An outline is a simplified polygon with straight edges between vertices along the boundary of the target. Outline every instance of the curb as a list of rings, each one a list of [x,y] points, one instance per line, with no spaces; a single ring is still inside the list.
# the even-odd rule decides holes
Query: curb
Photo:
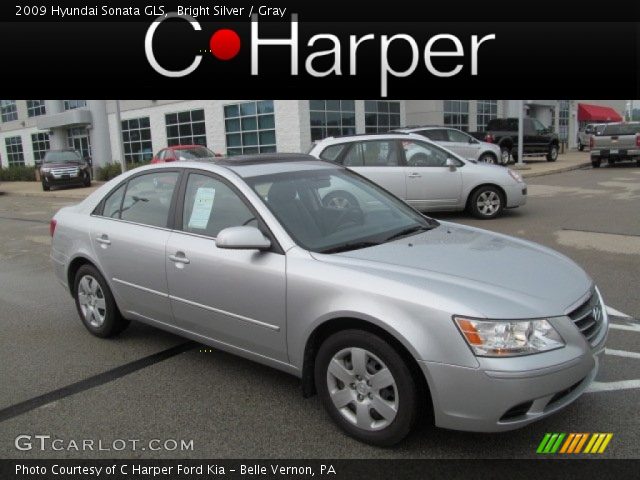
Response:
[[[561,167],[552,170],[540,172],[533,172],[527,173],[525,172],[521,173],[523,178],[529,178],[543,176],[552,174],[565,172],[579,169],[590,166],[591,164],[590,162],[581,163],[569,166]]]
[[[89,194],[83,197],[75,196],[62,195],[54,193],[49,192],[45,194],[26,192],[0,192],[0,196],[5,196],[9,197],[14,196],[18,197],[41,198],[59,198],[63,199],[81,201],[85,199]]]

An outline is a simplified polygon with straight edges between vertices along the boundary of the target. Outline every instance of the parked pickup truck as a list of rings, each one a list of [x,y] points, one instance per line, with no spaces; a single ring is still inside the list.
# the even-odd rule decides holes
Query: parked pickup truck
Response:
[[[525,117],[523,121],[523,150],[524,156],[546,156],[548,161],[553,162],[557,160],[559,149],[559,138],[550,128],[544,126],[538,119]],[[518,118],[507,118],[503,119],[493,119],[488,122],[487,129],[483,132],[471,132],[470,134],[479,140],[500,145],[502,163],[506,163],[510,157],[517,161],[518,143]]]
[[[584,129],[580,130],[577,135],[577,144],[579,151],[583,151],[587,147],[590,145],[590,139],[591,135],[600,135],[607,124],[605,122],[600,124],[587,124]]]
[[[593,135],[590,137],[591,163],[594,168],[600,167],[602,160],[606,159],[609,165],[611,165],[618,161],[631,160],[635,159],[640,167],[640,122],[633,123],[621,123],[609,124],[605,126],[600,135]]]

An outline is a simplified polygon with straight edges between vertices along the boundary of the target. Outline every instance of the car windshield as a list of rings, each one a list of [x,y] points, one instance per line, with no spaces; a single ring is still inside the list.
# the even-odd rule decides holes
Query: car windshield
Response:
[[[369,247],[435,228],[439,222],[422,215],[398,199],[374,184],[351,171],[343,169],[328,169],[324,169],[282,173],[246,178],[247,182],[259,196],[297,244],[308,250],[321,253],[333,253]]]
[[[80,162],[81,159],[78,153],[74,151],[50,151],[45,154],[45,156],[42,163],[75,163]]]
[[[216,155],[212,151],[205,147],[192,147],[194,148],[180,149],[175,150],[176,157],[180,160],[193,160],[205,158],[212,158]]]

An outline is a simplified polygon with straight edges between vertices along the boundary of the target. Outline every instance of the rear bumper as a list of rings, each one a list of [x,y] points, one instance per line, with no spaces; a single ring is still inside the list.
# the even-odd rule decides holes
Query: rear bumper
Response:
[[[609,158],[625,158],[640,157],[640,149],[638,148],[626,149],[622,148],[620,149],[607,149],[591,150],[590,154],[592,159]]]

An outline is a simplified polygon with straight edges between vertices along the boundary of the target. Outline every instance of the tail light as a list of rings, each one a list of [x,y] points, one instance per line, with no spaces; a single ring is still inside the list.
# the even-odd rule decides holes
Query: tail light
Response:
[[[487,134],[485,137],[485,142],[489,143],[493,143],[494,141],[494,139],[492,135],[491,134]]]
[[[589,148],[592,149],[594,148],[595,144],[595,140],[593,135],[591,135],[589,139]]]
[[[636,146],[640,147],[640,133],[639,133],[637,134],[636,135]]]
[[[52,218],[50,222],[49,229],[50,236],[53,237],[54,235],[57,224],[57,220]]]

